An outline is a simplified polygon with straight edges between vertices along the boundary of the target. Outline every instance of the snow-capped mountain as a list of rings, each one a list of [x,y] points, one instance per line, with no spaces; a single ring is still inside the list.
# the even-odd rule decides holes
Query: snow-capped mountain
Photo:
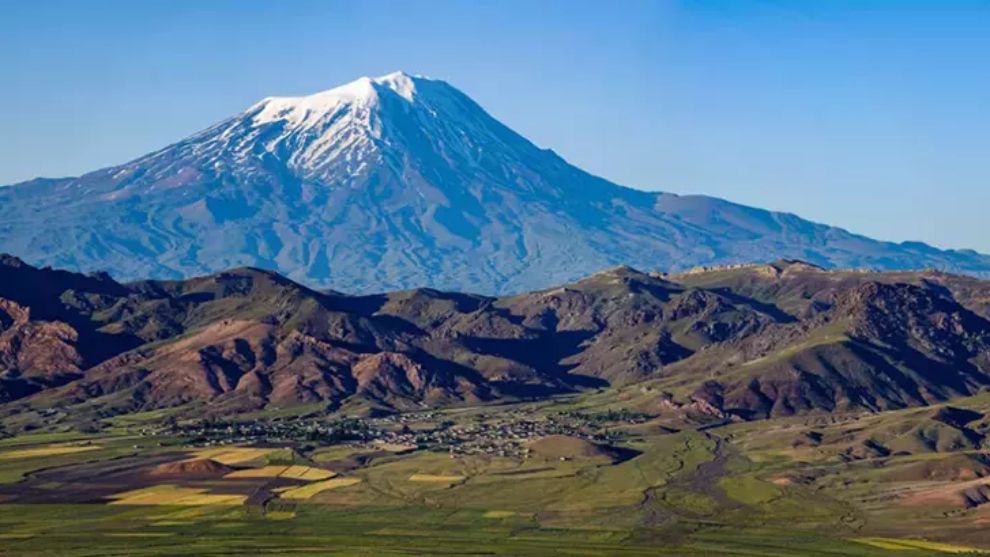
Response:
[[[977,274],[990,274],[990,257],[968,251],[943,251],[918,243],[883,243],[790,215],[759,210],[708,197],[646,192],[619,186],[574,167],[549,150],[541,149],[493,118],[468,97],[444,81],[397,73],[364,79],[305,97],[270,97],[200,133],[131,162],[70,179],[40,179],[0,189],[0,252],[9,252],[33,263],[88,271],[105,269],[119,279],[190,276],[242,265],[270,268],[311,285],[358,292],[419,286],[486,292],[520,291],[561,283],[613,265],[627,264],[648,269],[676,270],[701,265],[799,258],[824,266],[892,268],[932,267]]]

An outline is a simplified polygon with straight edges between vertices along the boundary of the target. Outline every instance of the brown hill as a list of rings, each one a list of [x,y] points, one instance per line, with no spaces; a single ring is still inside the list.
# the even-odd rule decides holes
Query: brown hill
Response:
[[[205,477],[222,476],[234,471],[234,469],[226,465],[211,459],[205,458],[194,459],[163,463],[156,466],[150,471],[150,475],[157,476],[187,476]]]
[[[78,331],[64,322],[37,320],[32,318],[30,309],[8,299],[0,298],[0,401],[16,399],[51,386],[60,384],[80,377],[84,362],[80,349]]]
[[[121,295],[128,291],[104,275],[84,275],[48,269],[36,269],[11,256],[0,254],[0,402],[13,400],[80,378],[83,370],[121,351],[137,346],[141,341],[128,335],[108,334],[90,319],[91,301]]]
[[[79,405],[94,416],[192,404],[196,411],[220,414],[307,403],[350,404],[384,411],[544,396],[594,387],[613,386],[623,390],[622,396],[650,411],[749,418],[819,411],[872,410],[924,405],[975,392],[990,383],[990,282],[939,273],[879,273],[823,270],[797,261],[700,271],[677,275],[655,275],[621,266],[554,289],[497,298],[422,289],[367,296],[317,292],[270,272],[247,268],[181,281],[147,281],[122,285],[105,276],[88,276],[31,267],[13,258],[0,258],[0,393],[12,408],[27,396],[33,408]]]
[[[703,351],[672,366],[671,375],[695,379],[696,393],[717,406],[748,415],[785,415],[812,410],[887,409],[928,404],[974,393],[990,379],[990,322],[956,300],[947,288],[922,282],[896,282],[905,274],[834,272],[784,265],[775,274],[758,267],[695,274],[684,280],[724,290],[732,286],[795,317],[792,322],[775,324],[757,335],[737,337]],[[708,370],[703,380],[690,373],[695,370]],[[684,389],[693,383],[688,378],[679,385]]]
[[[935,459],[925,459],[899,466],[885,475],[885,479],[893,481],[913,482],[924,481],[957,482],[965,482],[985,477],[990,474],[990,468],[983,457],[969,454],[954,454],[945,458]]]

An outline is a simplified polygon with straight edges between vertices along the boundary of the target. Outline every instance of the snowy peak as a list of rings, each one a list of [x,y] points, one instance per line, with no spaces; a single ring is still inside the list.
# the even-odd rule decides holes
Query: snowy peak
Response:
[[[499,123],[466,95],[444,81],[401,72],[394,72],[380,77],[363,77],[343,85],[310,95],[268,97],[227,121],[192,138],[203,147],[196,149],[197,158],[209,151],[211,161],[231,157],[240,165],[265,153],[284,163],[290,172],[303,179],[333,187],[349,184],[383,167],[392,173],[420,172],[433,173],[441,166],[473,177],[483,167],[511,182],[517,182],[520,160],[535,160],[540,158],[534,145]],[[522,173],[539,174],[534,170]]]
[[[363,77],[343,85],[310,95],[265,98],[223,126],[215,144],[224,151],[242,155],[257,153],[256,145],[261,144],[263,150],[286,162],[290,168],[304,178],[338,182],[357,175],[370,168],[371,163],[380,159],[382,145],[391,142],[383,137],[387,122],[411,113],[424,111],[424,106],[417,106],[420,100],[419,85],[424,84],[436,91],[454,90],[442,82],[401,72],[396,72],[378,77]]]
[[[343,107],[356,106],[368,108],[377,105],[382,94],[392,93],[411,103],[415,100],[417,93],[416,82],[428,79],[423,77],[414,77],[402,72],[395,72],[375,78],[364,77],[334,88],[307,96],[287,97],[266,97],[247,111],[253,114],[253,125],[262,125],[283,120],[291,125],[296,126],[314,123],[339,112]]]

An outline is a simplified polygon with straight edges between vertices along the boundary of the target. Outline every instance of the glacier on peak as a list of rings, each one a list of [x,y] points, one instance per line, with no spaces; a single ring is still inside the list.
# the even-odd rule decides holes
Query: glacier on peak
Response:
[[[196,144],[197,155],[219,160],[230,155],[242,162],[268,152],[301,178],[338,185],[363,172],[373,163],[387,160],[396,171],[412,159],[459,161],[454,165],[470,172],[495,172],[511,182],[520,179],[511,161],[521,158],[532,159],[537,148],[527,140],[500,124],[465,94],[444,81],[402,72],[394,72],[377,77],[363,77],[337,87],[309,95],[267,97],[240,113],[177,145]]]
[[[284,120],[295,126],[304,125],[332,115],[345,105],[371,106],[378,103],[380,93],[384,90],[390,91],[409,102],[413,102],[417,93],[415,80],[429,80],[422,76],[414,77],[404,72],[395,72],[375,78],[362,77],[340,86],[313,94],[302,96],[281,96],[267,97],[249,108],[248,112],[254,114],[252,121],[254,125],[261,125],[275,121]]]
[[[242,161],[260,155],[257,146],[280,159],[306,179],[315,179],[356,175],[367,167],[367,161],[376,159],[381,147],[384,105],[399,102],[412,105],[418,95],[416,82],[441,83],[421,76],[412,76],[403,72],[394,72],[380,77],[363,77],[337,87],[309,95],[266,97],[242,112],[177,145],[195,144],[197,153],[219,160],[229,154]]]

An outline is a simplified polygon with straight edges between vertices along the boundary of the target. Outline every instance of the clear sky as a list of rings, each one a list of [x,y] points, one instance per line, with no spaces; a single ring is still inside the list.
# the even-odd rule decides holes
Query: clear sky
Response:
[[[83,1],[0,0],[0,184],[36,177],[73,175],[131,159],[199,130],[267,96],[312,93],[361,77],[401,70],[449,80],[509,126],[587,170],[628,186],[682,193],[704,193],[752,205],[786,211],[883,239],[925,241],[941,247],[973,248],[990,253],[990,2],[945,0],[652,2],[510,1],[253,1],[249,0]]]

